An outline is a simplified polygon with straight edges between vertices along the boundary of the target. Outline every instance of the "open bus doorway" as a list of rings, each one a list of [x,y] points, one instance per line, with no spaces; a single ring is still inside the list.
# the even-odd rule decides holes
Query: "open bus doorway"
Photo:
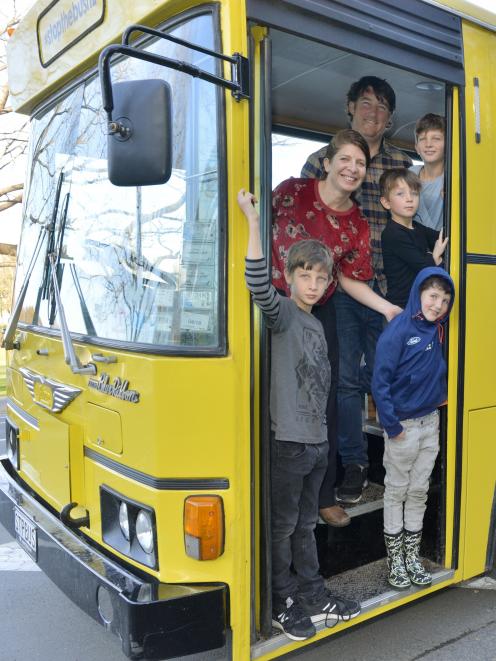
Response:
[[[327,144],[336,132],[349,126],[346,110],[346,95],[351,84],[366,75],[386,79],[396,93],[396,107],[392,125],[385,133],[385,139],[409,155],[414,163],[421,163],[415,149],[414,130],[416,120],[429,112],[449,118],[451,100],[449,87],[439,80],[379,62],[272,28],[268,34],[270,58],[271,149],[266,170],[271,173],[270,183],[272,190],[282,181],[290,177],[299,177],[308,156]],[[384,469],[382,464],[384,445],[381,425],[376,417],[368,415],[367,396],[365,392],[362,416],[363,431],[367,438],[369,466],[369,482],[359,503],[344,506],[351,519],[350,525],[342,528],[328,526],[321,519],[316,531],[321,571],[331,591],[344,597],[360,600],[364,611],[404,595],[393,590],[387,581],[386,555],[383,538],[383,511]],[[431,477],[422,548],[423,559],[437,581],[446,578],[445,556],[446,510],[446,433],[445,414],[441,416],[441,450]],[[261,621],[267,625],[270,621],[269,599],[265,599],[265,615]],[[263,591],[270,595],[270,569],[265,574]],[[343,472],[338,455],[338,484]],[[269,216],[270,203],[266,199],[262,204]],[[445,153],[449,154],[449,121]],[[445,180],[448,184],[449,165],[446,161]],[[270,545],[265,540],[264,553],[270,553]],[[444,223],[447,228],[448,213],[445,208]],[[271,238],[269,228],[267,234],[268,247]],[[266,560],[266,566],[270,568],[270,560]],[[266,532],[271,527],[264,524]]]

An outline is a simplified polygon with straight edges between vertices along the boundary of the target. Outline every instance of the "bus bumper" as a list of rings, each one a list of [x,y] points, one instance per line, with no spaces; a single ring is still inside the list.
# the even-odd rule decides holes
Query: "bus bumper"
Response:
[[[3,460],[0,465],[0,522],[37,563],[44,572],[68,597],[90,616],[121,639],[123,652],[130,658],[168,659],[203,652],[224,646],[226,637],[227,586],[223,584],[191,585],[162,584],[148,581],[124,568],[88,544],[84,538],[74,533],[29,494],[28,490],[13,479],[9,473],[10,463]]]

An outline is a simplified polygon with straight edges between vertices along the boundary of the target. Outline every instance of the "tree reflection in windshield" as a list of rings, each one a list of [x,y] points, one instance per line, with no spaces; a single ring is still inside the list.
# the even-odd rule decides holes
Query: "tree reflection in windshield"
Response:
[[[217,347],[223,340],[219,336],[219,200],[218,105],[220,96],[214,86],[177,72],[133,59],[120,61],[112,68],[113,81],[142,78],[165,78],[173,88],[174,136],[173,176],[166,185],[143,187],[115,187],[108,181],[106,155],[107,148],[106,117],[101,104],[99,80],[94,77],[83,83],[32,123],[31,169],[21,243],[20,278],[36,225],[49,223],[55,198],[57,178],[63,173],[60,199],[66,200],[64,227],[60,232],[63,214],[59,209],[55,225],[59,280],[62,300],[71,332],[120,342],[170,346],[174,348]],[[43,276],[43,262],[39,259],[27,294],[22,316],[23,322],[57,328],[57,319],[50,311],[50,301],[35,301]],[[184,39],[213,49],[212,16],[202,14],[177,27],[174,33]],[[147,47],[162,55],[183,60],[214,72],[216,65],[206,56],[162,40]]]

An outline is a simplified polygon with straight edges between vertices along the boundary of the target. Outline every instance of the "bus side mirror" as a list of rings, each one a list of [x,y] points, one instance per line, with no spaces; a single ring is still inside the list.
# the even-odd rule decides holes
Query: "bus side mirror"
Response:
[[[140,80],[116,83],[112,85],[114,105],[108,134],[108,176],[111,183],[117,186],[142,186],[166,183],[170,179],[172,164],[172,114],[170,86],[164,80]]]

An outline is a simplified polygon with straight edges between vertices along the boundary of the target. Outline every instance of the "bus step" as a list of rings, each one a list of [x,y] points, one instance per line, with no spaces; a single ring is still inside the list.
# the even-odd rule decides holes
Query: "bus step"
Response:
[[[396,590],[390,586],[387,580],[387,572],[386,557],[330,577],[326,579],[326,587],[334,594],[359,601],[362,605],[362,611],[370,610],[373,606],[377,606],[378,598],[384,603],[419,590],[413,585],[409,590]],[[440,578],[439,572],[444,575],[443,567],[426,558],[422,558],[423,564],[435,577]]]
[[[368,485],[363,491],[362,499],[357,504],[348,504],[344,505],[344,508],[350,517],[356,517],[383,508],[383,500],[384,486],[370,481]],[[319,517],[318,524],[327,525],[325,521]]]
[[[362,426],[363,432],[369,434],[382,437],[383,435],[383,427],[376,419],[368,418],[362,421]]]
[[[358,568],[347,571],[326,580],[326,585],[334,594],[356,600],[361,602],[362,614],[389,603],[402,599],[406,596],[423,590],[423,588],[413,587],[407,590],[398,591],[391,587],[387,581],[387,574],[386,559],[382,558]],[[273,629],[271,638],[265,639],[259,638],[256,644],[252,646],[251,658],[255,659],[276,651],[288,644],[288,638],[277,629]],[[424,566],[433,573],[433,584],[441,583],[452,578],[455,571],[443,567],[423,557]],[[316,625],[318,632],[326,628],[325,621]]]
[[[345,505],[345,509],[350,517],[356,517],[376,510],[383,509],[383,502],[384,486],[370,481],[368,485],[363,491],[361,500],[355,504],[349,504]]]

